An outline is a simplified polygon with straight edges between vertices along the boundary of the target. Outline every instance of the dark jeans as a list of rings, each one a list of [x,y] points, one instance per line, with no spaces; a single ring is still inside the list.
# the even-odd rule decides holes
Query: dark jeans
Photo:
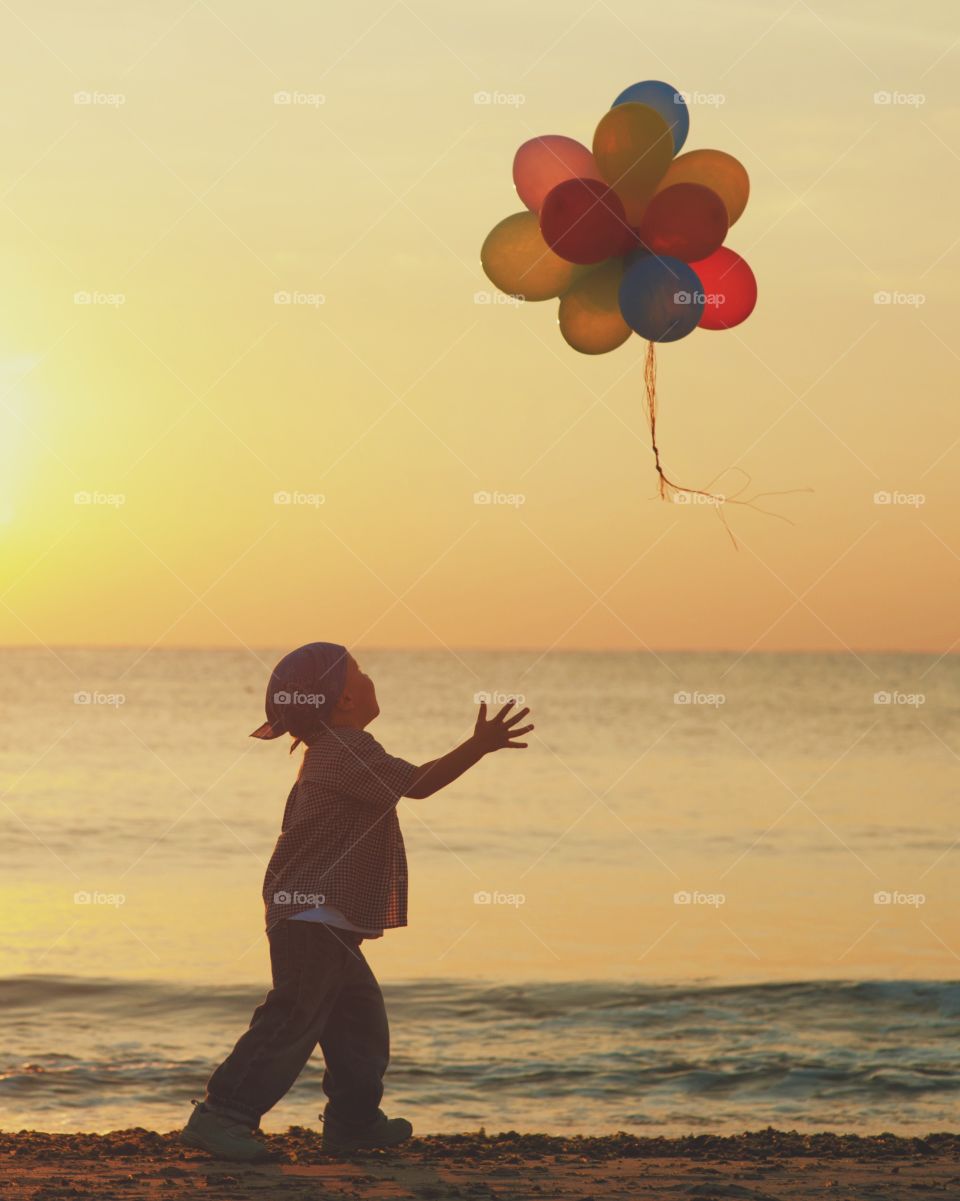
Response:
[[[207,1085],[206,1105],[257,1129],[261,1115],[271,1109],[291,1087],[319,1043],[326,1063],[322,1086],[327,1098],[323,1116],[346,1128],[361,1127],[376,1118],[383,1091],[383,1077],[389,1062],[389,1029],[381,988],[360,949],[363,935],[314,921],[283,919],[268,932],[273,985],[229,1056],[212,1074]]]

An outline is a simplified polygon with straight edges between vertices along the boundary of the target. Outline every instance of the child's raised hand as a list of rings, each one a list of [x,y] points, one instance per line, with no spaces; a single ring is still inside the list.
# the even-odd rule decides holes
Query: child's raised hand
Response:
[[[485,702],[480,703],[478,716],[473,736],[474,741],[484,753],[506,748],[525,748],[528,743],[512,741],[512,739],[524,734],[535,728],[533,724],[515,728],[517,723],[529,712],[529,708],[524,708],[506,719],[506,714],[516,701],[510,699],[495,716],[488,721],[486,717],[487,707]]]

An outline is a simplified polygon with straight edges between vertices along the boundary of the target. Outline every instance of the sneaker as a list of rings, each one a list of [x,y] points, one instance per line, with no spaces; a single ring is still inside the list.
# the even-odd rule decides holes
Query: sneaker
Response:
[[[193,1112],[180,1136],[180,1142],[186,1146],[205,1150],[215,1157],[238,1162],[261,1162],[278,1158],[277,1154],[271,1151],[253,1136],[249,1126],[214,1112],[207,1107],[204,1102],[195,1100]]]
[[[322,1151],[336,1153],[357,1149],[382,1148],[394,1146],[406,1140],[412,1135],[413,1129],[410,1122],[402,1118],[387,1118],[383,1111],[378,1109],[376,1120],[359,1130],[348,1131],[329,1118],[324,1118],[323,1126]]]

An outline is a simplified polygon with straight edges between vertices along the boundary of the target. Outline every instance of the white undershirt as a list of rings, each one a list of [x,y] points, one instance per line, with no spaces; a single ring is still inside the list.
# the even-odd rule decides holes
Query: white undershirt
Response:
[[[291,920],[303,920],[323,922],[330,925],[355,931],[367,937],[380,937],[384,934],[382,929],[365,929],[352,923],[335,907],[331,905],[320,905],[291,916]]]

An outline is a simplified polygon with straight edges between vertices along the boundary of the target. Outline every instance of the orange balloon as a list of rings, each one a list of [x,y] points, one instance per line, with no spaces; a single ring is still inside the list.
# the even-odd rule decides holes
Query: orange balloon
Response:
[[[529,210],[511,215],[499,222],[487,236],[481,248],[481,264],[486,275],[497,288],[509,295],[521,297],[531,302],[561,296],[583,270],[555,253],[545,242],[540,231],[538,214]]]
[[[621,315],[619,303],[619,288],[623,273],[622,259],[613,259],[593,269],[573,284],[560,301],[558,316],[561,334],[572,348],[584,354],[602,354],[617,348],[633,333]]]
[[[645,208],[671,163],[674,146],[671,129],[661,115],[649,106],[634,101],[613,106],[600,120],[593,139],[593,155],[603,179],[618,193],[624,205],[630,226],[639,225]]]
[[[728,224],[732,226],[744,210],[749,196],[749,178],[745,169],[738,160],[726,152],[710,149],[697,149],[678,156],[671,164],[657,187],[658,193],[677,183],[693,183],[707,187],[721,197],[727,210]]]

